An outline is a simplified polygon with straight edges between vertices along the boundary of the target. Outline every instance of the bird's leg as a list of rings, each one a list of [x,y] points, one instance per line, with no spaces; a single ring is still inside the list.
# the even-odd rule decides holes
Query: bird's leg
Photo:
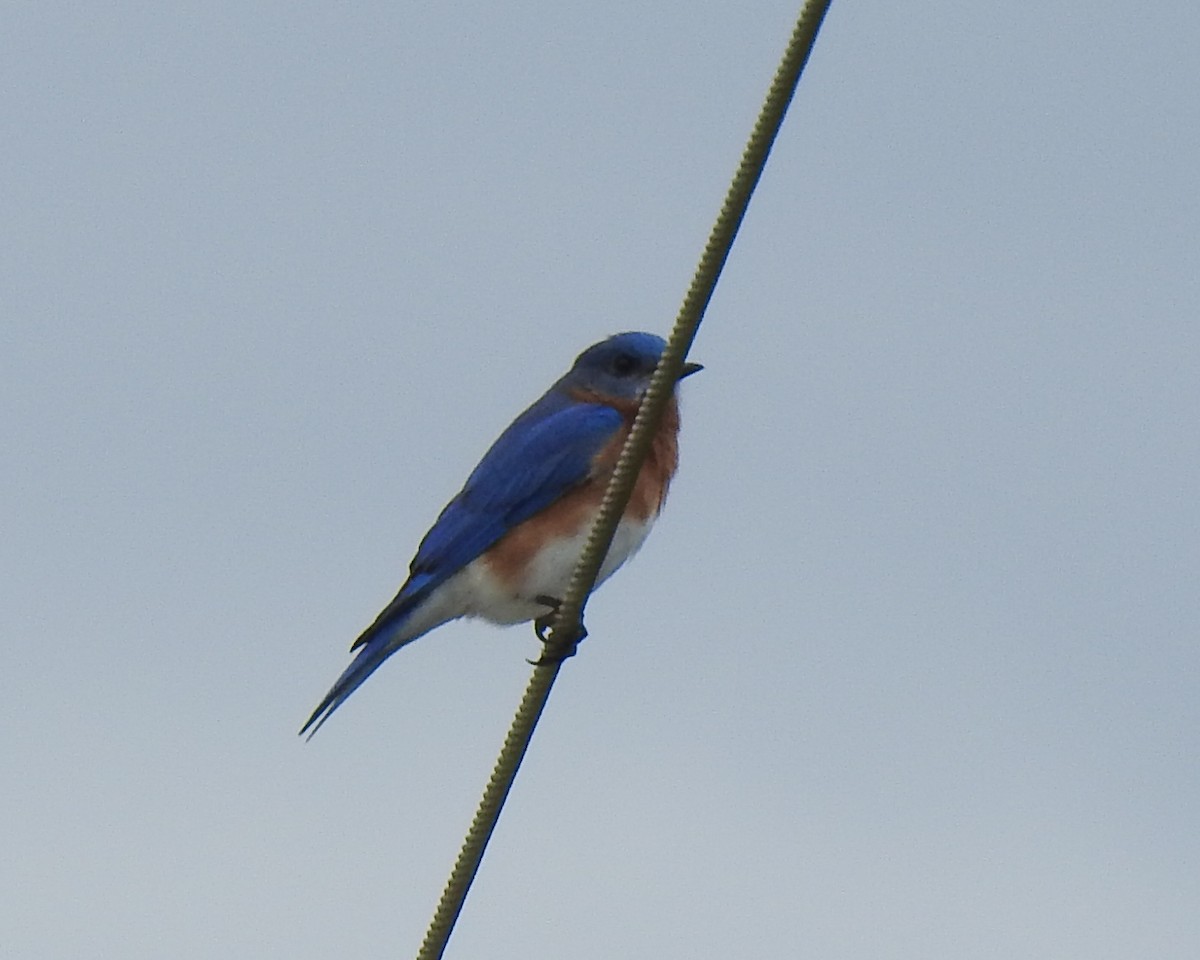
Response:
[[[543,652],[537,661],[529,661],[535,665],[547,665],[561,662],[575,654],[578,643],[587,637],[587,631],[581,622],[578,626],[578,635],[568,644],[557,640],[552,629],[561,603],[559,599],[543,595],[535,596],[535,601],[550,608],[549,612],[534,621],[535,634],[544,646]]]
[[[548,612],[534,620],[535,634],[543,644],[548,644],[550,640],[549,634],[562,601],[543,595],[535,596],[535,601],[550,608]]]

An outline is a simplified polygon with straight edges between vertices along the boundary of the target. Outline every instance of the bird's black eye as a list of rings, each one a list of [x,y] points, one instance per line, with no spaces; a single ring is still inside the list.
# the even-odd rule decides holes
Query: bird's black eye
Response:
[[[625,377],[630,375],[638,369],[638,361],[633,355],[626,353],[619,353],[613,359],[611,363],[611,369],[614,374],[619,377]]]

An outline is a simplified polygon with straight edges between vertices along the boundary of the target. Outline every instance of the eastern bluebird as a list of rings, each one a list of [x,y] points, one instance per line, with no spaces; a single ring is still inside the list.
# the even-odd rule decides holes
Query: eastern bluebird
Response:
[[[399,593],[350,647],[358,652],[299,732],[315,732],[360,684],[398,649],[444,623],[462,617],[479,617],[501,625],[534,620],[544,628],[563,594],[586,541],[610,477],[666,343],[658,336],[640,331],[616,334],[581,353],[570,370],[501,434],[422,540]],[[677,464],[678,406],[673,394],[596,581],[598,586],[637,551],[661,509]],[[679,379],[703,369],[700,364],[686,363]]]

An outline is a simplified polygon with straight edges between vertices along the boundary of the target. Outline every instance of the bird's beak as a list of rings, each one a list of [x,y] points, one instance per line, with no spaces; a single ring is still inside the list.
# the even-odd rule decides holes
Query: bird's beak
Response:
[[[681,380],[704,369],[703,365],[695,362],[686,362],[678,379]]]

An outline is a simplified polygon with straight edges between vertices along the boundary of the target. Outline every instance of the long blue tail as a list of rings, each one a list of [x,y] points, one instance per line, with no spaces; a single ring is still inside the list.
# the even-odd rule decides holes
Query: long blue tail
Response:
[[[389,624],[390,629],[377,630],[360,648],[355,658],[330,689],[299,732],[302,736],[307,733],[309,740],[339,707],[384,661],[413,638],[396,642],[396,634],[403,620],[399,623]]]

